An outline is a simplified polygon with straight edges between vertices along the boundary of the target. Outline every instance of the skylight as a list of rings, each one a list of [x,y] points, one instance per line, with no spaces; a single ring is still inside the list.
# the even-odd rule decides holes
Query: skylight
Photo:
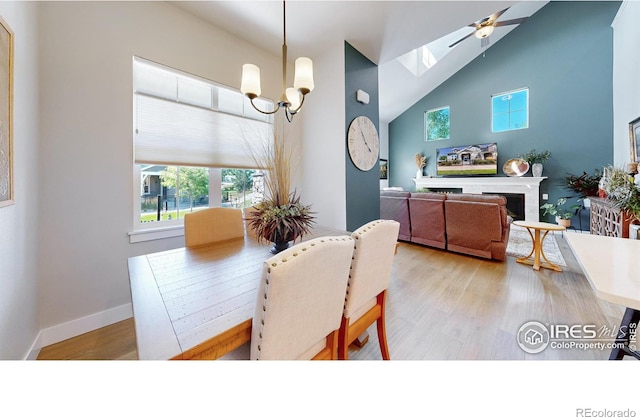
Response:
[[[469,33],[473,29],[469,27],[465,27],[411,51],[406,54],[396,58],[404,66],[415,76],[419,77],[432,67],[453,49],[448,46],[456,39]]]

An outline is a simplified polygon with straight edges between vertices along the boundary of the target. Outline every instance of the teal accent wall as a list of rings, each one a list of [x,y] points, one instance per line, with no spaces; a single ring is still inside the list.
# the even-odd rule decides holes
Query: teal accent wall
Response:
[[[344,141],[346,173],[346,226],[349,231],[353,231],[372,220],[378,219],[380,214],[379,191],[379,164],[375,165],[371,170],[364,172],[355,167],[349,156],[347,146],[347,131],[352,120],[358,116],[367,116],[372,120],[379,131],[378,66],[372,62],[349,44],[345,41],[345,130]],[[369,94],[371,100],[367,105],[357,102],[356,93],[360,88]]]
[[[549,177],[541,185],[541,193],[548,193],[551,202],[555,202],[560,197],[573,195],[564,186],[566,175],[593,171],[613,162],[613,99],[612,86],[613,32],[610,26],[621,3],[604,1],[562,2],[549,3],[478,57],[389,124],[389,145],[390,185],[414,189],[411,179],[415,174],[414,154],[422,153],[428,157],[425,175],[435,175],[436,148],[470,144],[494,142],[498,144],[498,175],[502,175],[502,165],[509,159],[532,148],[551,151],[552,157],[544,166],[543,176]],[[529,129],[491,133],[491,94],[529,87]],[[451,110],[451,139],[426,143],[424,133],[424,111],[448,105]],[[481,42],[473,36],[464,42]],[[576,217],[573,226],[580,227]]]

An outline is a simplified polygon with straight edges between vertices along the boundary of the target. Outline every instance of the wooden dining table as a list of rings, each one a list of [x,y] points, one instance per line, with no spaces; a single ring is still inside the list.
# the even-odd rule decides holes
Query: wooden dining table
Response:
[[[259,242],[252,236],[245,237],[194,248],[185,247],[128,258],[128,264],[138,358],[142,360],[193,359],[216,359],[250,341],[252,319],[263,262],[272,256],[271,245]],[[302,240],[325,236],[348,235],[348,232],[316,225]]]

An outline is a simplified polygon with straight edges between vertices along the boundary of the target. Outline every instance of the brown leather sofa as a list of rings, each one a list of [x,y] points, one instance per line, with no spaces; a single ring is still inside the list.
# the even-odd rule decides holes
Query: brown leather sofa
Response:
[[[491,259],[502,260],[506,259],[506,250],[512,218],[507,215],[505,197],[494,195],[468,194],[414,193],[392,191],[381,191],[381,218],[399,221],[404,232],[398,239],[451,251]]]

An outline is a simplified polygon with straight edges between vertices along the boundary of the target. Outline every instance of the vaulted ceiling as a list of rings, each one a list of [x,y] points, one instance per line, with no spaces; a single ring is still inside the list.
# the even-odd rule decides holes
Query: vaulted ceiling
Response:
[[[396,58],[424,45],[446,36],[455,37],[450,43],[473,31],[468,25],[505,8],[510,8],[498,20],[505,20],[530,16],[545,5],[546,1],[298,1],[288,1],[286,5],[286,24],[288,57],[307,56],[321,56],[327,48],[331,48],[345,40],[379,66],[380,121],[388,123],[484,51],[479,40],[472,36],[455,47],[434,66],[419,77],[408,71]],[[275,55],[280,55],[283,35],[282,1],[174,1],[174,5],[207,21]],[[497,27],[491,35],[489,47],[516,27],[514,26]]]

